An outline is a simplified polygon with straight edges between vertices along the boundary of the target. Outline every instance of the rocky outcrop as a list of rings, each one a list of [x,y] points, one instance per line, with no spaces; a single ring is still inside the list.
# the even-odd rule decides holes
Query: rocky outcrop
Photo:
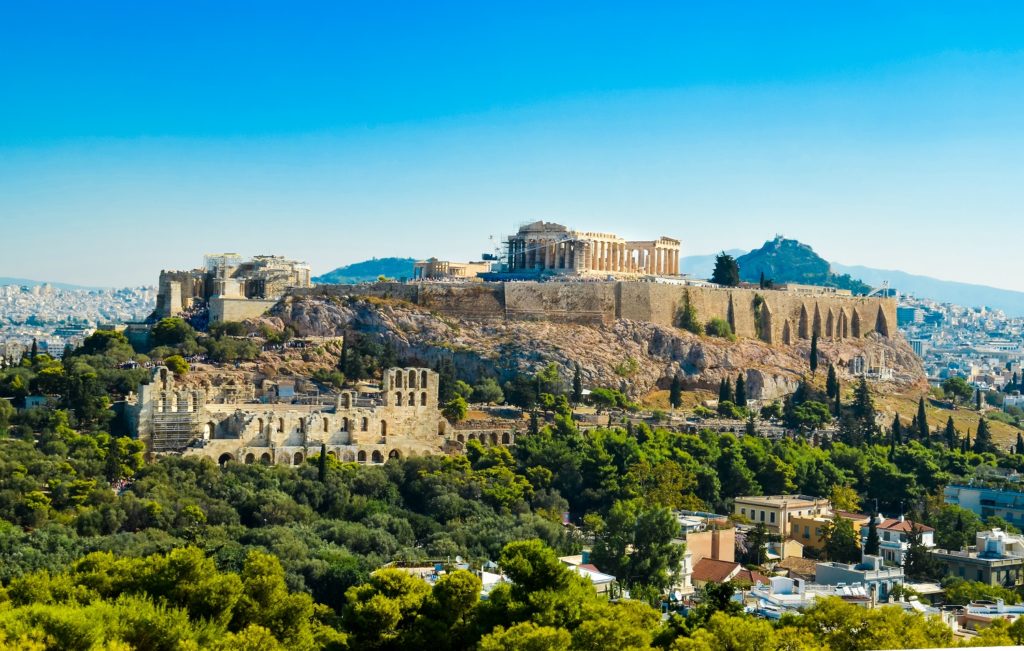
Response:
[[[716,388],[721,380],[745,372],[749,397],[771,399],[790,393],[802,375],[808,374],[809,341],[800,341],[795,345],[770,345],[754,339],[728,340],[697,336],[675,328],[622,318],[608,325],[585,325],[531,321],[473,321],[435,314],[404,301],[378,298],[336,297],[288,297],[264,319],[273,327],[291,326],[300,336],[341,336],[351,333],[376,336],[390,343],[403,363],[433,365],[446,358],[453,361],[460,376],[471,382],[490,375],[505,380],[517,374],[533,372],[552,362],[562,366],[567,380],[578,363],[587,386],[617,387],[638,398],[657,388],[666,388],[675,374],[682,374],[689,388]],[[833,362],[844,376],[851,360],[861,356],[877,359],[884,355],[899,384],[918,384],[924,377],[922,367],[902,338],[887,338],[872,334],[862,339],[819,342],[819,358],[822,368]]]

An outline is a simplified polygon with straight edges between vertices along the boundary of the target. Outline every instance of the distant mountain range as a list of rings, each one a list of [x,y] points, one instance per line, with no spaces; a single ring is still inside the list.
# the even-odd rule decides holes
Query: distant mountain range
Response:
[[[887,279],[891,287],[905,294],[971,307],[988,307],[1002,310],[1011,316],[1024,317],[1024,293],[985,286],[949,281],[893,270],[883,270],[860,266],[853,266],[831,263],[830,268],[834,277],[850,276],[849,282],[860,280],[873,287],[878,287]],[[411,258],[377,258],[341,267],[312,279],[319,284],[346,284],[375,281],[381,275],[391,278],[411,278],[415,260]],[[789,278],[783,269],[778,268],[779,258],[766,255],[762,246],[761,254],[746,258],[748,262],[771,264],[766,275],[778,281],[807,282],[814,284],[824,284],[816,275]],[[685,256],[680,261],[681,272],[697,278],[708,278],[712,275],[716,254]],[[803,262],[797,261],[798,274],[814,270],[821,273],[821,263],[817,263],[809,256],[817,257],[810,248],[793,241],[794,246],[779,246],[779,251],[786,251],[786,255],[806,255],[808,259]],[[744,271],[741,264],[741,275],[755,283],[760,273],[755,270]],[[739,249],[732,249],[725,252],[739,259],[754,253]],[[0,284],[28,284],[34,281],[0,278]],[[765,246],[773,245],[771,240]]]
[[[0,277],[0,286],[15,285],[33,287],[38,285],[49,284],[55,288],[66,290],[89,290],[98,289],[95,287],[89,287],[71,284],[55,282],[40,281],[21,278],[5,277]]]

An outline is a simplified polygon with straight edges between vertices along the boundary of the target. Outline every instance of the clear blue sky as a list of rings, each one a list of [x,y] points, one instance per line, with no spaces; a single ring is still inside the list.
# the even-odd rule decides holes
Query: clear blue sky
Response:
[[[1024,225],[1024,6],[1013,2],[887,2],[447,3],[345,2],[6,2],[0,9],[0,275],[105,285],[153,283],[160,269],[197,267],[204,252],[279,253],[309,261],[317,273],[372,256],[476,258],[520,223],[541,218],[638,239],[664,234],[682,239],[685,255],[756,246],[778,233],[808,242],[829,259],[1024,290],[1019,256]]]

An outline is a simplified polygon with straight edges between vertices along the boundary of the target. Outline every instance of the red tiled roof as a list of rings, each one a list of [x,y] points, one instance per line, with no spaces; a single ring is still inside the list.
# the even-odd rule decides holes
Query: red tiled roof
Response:
[[[739,573],[735,576],[733,580],[744,581],[753,584],[760,583],[766,585],[769,583],[769,579],[763,575],[756,571],[747,569],[741,569]]]
[[[884,520],[878,525],[876,529],[911,533],[915,526],[914,522],[907,520],[890,519]],[[933,532],[935,529],[925,525],[918,524],[917,527],[921,532]]]
[[[692,573],[692,580],[697,581],[720,583],[729,580],[740,566],[738,563],[717,560],[706,558],[696,564]]]
[[[601,572],[597,567],[592,564],[581,564],[576,567],[587,570],[592,572],[601,573]]]

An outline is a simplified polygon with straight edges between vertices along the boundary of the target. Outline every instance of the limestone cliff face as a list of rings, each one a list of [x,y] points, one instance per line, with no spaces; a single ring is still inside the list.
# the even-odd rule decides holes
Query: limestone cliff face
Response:
[[[674,374],[683,374],[689,387],[716,389],[721,379],[745,372],[750,397],[774,399],[792,391],[800,377],[808,373],[809,341],[800,341],[793,345],[771,345],[755,339],[742,339],[732,342],[711,337],[699,337],[672,327],[621,318],[610,324],[581,325],[540,321],[476,321],[440,315],[403,301],[374,298],[292,297],[279,304],[267,318],[279,327],[290,325],[299,335],[339,336],[351,331],[379,336],[390,342],[400,357],[408,362],[433,365],[445,357],[453,360],[461,375],[472,381],[495,374],[504,381],[517,373],[532,372],[551,362],[559,363],[568,379],[578,362],[587,386],[619,387],[636,398],[658,388],[667,388]],[[844,376],[849,362],[859,356],[884,356],[897,384],[917,384],[924,379],[923,369],[902,337],[886,338],[872,333],[863,339],[819,342],[819,363],[823,369],[832,361]]]

